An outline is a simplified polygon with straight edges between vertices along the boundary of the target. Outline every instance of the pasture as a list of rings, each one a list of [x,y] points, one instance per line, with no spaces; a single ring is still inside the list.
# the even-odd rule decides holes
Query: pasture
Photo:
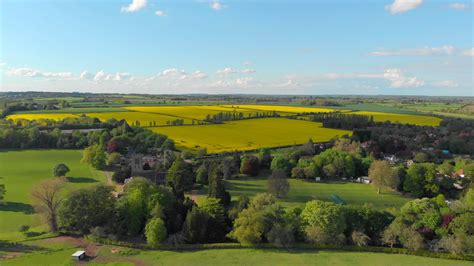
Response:
[[[59,237],[58,238],[38,241],[27,242],[28,247],[34,251],[22,253],[11,253],[13,258],[3,260],[1,265],[74,265],[70,257],[73,252],[80,248],[84,248],[92,257],[87,265],[119,265],[123,266],[140,265],[331,265],[335,266],[342,265],[362,265],[413,266],[423,265],[438,266],[450,265],[457,266],[472,265],[472,261],[465,261],[429,258],[410,255],[367,252],[334,251],[330,250],[306,249],[251,248],[207,249],[184,251],[148,250],[140,250],[108,245],[97,245],[78,239]],[[4,252],[5,256],[9,256],[9,252]]]
[[[80,163],[82,152],[78,150],[27,150],[23,151],[0,151],[0,182],[6,185],[6,192],[4,200],[4,204],[0,205],[0,239],[7,240],[20,238],[24,236],[17,231],[21,225],[28,225],[32,227],[33,231],[40,231],[44,229],[43,224],[38,215],[33,214],[33,204],[30,194],[31,190],[38,184],[45,179],[52,178],[52,170],[55,165],[59,163],[65,163],[71,170],[67,175],[67,180],[66,189],[71,190],[106,180],[102,172],[95,170],[86,165]]]
[[[422,126],[439,126],[442,119],[437,117],[420,115],[406,114],[385,113],[379,112],[360,111],[356,111],[349,114],[372,116],[376,122],[382,122],[389,121],[394,123],[409,124],[417,125]]]
[[[290,184],[290,190],[287,197],[278,200],[283,206],[290,207],[303,207],[306,202],[313,200],[333,201],[331,195],[335,194],[342,199],[348,204],[361,206],[365,204],[370,204],[379,209],[395,208],[399,208],[412,199],[390,191],[384,190],[381,194],[377,194],[376,189],[370,185],[348,182],[316,182],[290,178],[288,180]],[[231,195],[233,200],[237,200],[240,195],[245,195],[250,198],[259,193],[267,192],[267,176],[270,174],[263,174],[259,177],[241,177],[234,179],[226,180],[226,188]],[[207,189],[204,188],[198,191],[194,191],[192,194],[198,202],[203,198],[207,196]]]
[[[321,142],[328,141],[337,136],[350,135],[351,131],[323,128],[321,123],[310,122],[298,120],[293,120],[281,118],[261,118],[236,121],[230,121],[223,124],[209,125],[201,125],[190,127],[186,126],[180,127],[168,127],[152,128],[154,132],[166,135],[175,141],[178,147],[193,149],[206,149],[210,153],[214,153],[238,150],[253,150],[265,147],[274,147],[290,145],[302,144],[306,142],[311,138],[314,142]]]

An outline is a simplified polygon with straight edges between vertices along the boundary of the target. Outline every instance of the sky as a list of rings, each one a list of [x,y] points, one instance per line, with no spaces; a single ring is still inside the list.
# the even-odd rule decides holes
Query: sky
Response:
[[[473,77],[474,48],[473,39],[473,2],[458,0],[272,0],[79,0],[0,0],[0,91],[45,91],[168,94],[202,93],[217,94],[294,94],[317,95],[349,94],[363,95],[415,95],[474,96]]]

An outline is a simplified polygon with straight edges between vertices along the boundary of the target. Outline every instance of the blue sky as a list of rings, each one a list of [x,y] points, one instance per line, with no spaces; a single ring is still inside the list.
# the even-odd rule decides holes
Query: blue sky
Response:
[[[387,0],[357,1],[353,0],[313,1],[271,1],[267,0],[241,1],[160,1],[148,0],[104,1],[89,1],[0,0],[0,91],[20,90],[164,93],[254,93],[277,94],[388,94],[421,95],[463,95],[474,96],[473,81],[473,13],[471,1]]]

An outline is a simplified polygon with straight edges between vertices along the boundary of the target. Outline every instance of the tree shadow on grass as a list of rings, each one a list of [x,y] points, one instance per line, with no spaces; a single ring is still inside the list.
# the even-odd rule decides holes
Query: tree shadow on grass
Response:
[[[92,183],[99,182],[96,180],[91,178],[85,177],[66,177],[67,181],[73,183]]]
[[[6,203],[0,204],[0,211],[20,212],[22,212],[26,214],[32,214],[34,213],[34,209],[32,205],[19,202],[4,202]]]
[[[37,246],[29,245],[18,243],[14,243],[1,240],[0,241],[0,250],[7,252],[25,252],[42,251],[47,250],[46,248]]]

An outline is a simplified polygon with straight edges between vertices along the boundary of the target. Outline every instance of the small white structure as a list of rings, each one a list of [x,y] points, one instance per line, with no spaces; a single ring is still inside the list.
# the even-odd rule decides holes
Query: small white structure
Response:
[[[321,181],[321,177],[315,177],[315,181],[317,182]]]
[[[72,256],[73,260],[80,261],[84,259],[86,254],[86,252],[82,250],[79,250],[72,254]]]

